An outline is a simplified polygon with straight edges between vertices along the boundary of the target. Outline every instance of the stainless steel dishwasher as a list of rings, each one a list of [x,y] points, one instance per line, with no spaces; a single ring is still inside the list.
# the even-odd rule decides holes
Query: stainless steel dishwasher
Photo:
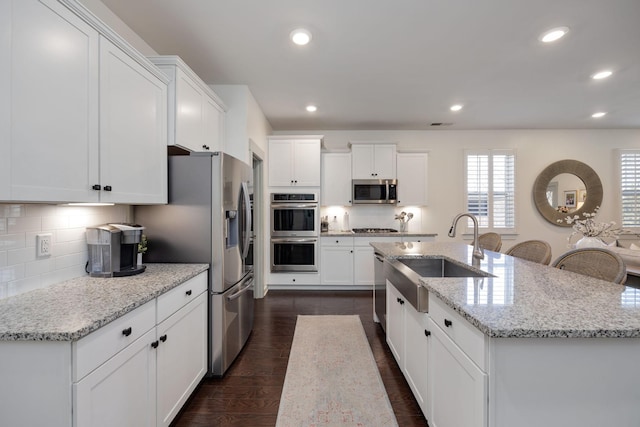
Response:
[[[380,323],[383,330],[386,334],[386,282],[383,265],[384,265],[384,258],[382,254],[376,252],[374,255],[374,320]]]

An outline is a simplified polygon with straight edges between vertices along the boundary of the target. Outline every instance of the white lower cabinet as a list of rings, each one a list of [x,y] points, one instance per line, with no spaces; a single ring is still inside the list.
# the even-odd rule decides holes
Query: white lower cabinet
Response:
[[[488,399],[488,376],[484,369],[484,360],[485,339],[483,334],[431,295],[429,301],[430,313],[420,313],[401,295],[391,282],[387,281],[387,323],[386,340],[430,426],[441,427],[486,427],[488,418],[487,413]],[[473,354],[468,355],[465,350]]]
[[[74,385],[74,425],[78,427],[89,426],[95,427],[126,426],[156,426],[156,352],[152,345],[156,339],[156,329],[151,329],[147,333],[103,364]]]
[[[391,283],[387,280],[387,325],[386,336],[387,342],[415,397],[424,414],[428,419],[430,411],[428,407],[430,390],[428,386],[429,346],[429,338],[426,328],[427,315],[416,311],[396,289]]]
[[[429,357],[429,386],[430,396],[428,421],[430,426],[439,427],[455,427],[459,426],[472,427],[483,427],[487,425],[487,375],[446,335],[442,329],[430,319],[428,329],[431,333]]]
[[[81,377],[87,369],[89,373],[73,384],[74,425],[78,427],[91,426],[168,426],[197,385],[206,373],[207,344],[207,273],[202,273],[179,286],[75,343],[75,363],[74,376]],[[119,350],[120,345],[140,333],[140,329],[146,330],[141,337]],[[116,353],[103,363],[103,354]],[[154,322],[149,325],[148,318],[151,313]]]
[[[326,268],[321,268],[321,280],[323,285],[338,285],[351,286],[354,282],[354,255],[353,238],[349,237],[325,237],[321,239],[321,265]]]
[[[157,337],[159,344],[157,351],[157,426],[168,426],[177,414],[205,374],[207,365],[207,296],[205,292],[157,326]]]

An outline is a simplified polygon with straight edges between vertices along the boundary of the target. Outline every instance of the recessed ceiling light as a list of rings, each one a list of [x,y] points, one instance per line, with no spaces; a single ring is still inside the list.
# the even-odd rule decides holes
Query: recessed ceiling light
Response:
[[[306,111],[309,112],[315,112],[317,111],[317,107],[314,105],[307,105],[306,107]]]
[[[298,45],[305,45],[309,43],[311,39],[311,34],[308,30],[300,28],[301,29],[297,29],[293,30],[290,34],[290,37],[293,42],[294,43]]]
[[[604,70],[604,71],[599,72],[592,75],[592,79],[598,80],[600,79],[604,79],[612,75],[612,71],[608,70]]]
[[[460,111],[463,107],[463,105],[459,104],[455,104],[450,107],[450,110],[455,112]]]
[[[592,118],[600,118],[606,115],[608,113],[604,112],[597,112],[591,115]]]
[[[568,33],[569,29],[568,27],[558,27],[547,31],[540,36],[539,40],[545,43],[553,42],[561,38]]]

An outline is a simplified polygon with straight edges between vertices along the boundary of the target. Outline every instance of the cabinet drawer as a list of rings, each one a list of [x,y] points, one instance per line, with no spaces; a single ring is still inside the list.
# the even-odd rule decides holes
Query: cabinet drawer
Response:
[[[429,315],[434,323],[460,347],[464,353],[478,365],[483,370],[485,370],[485,337],[483,333],[472,325],[459,314],[449,307],[437,297],[429,295]]]
[[[354,237],[345,237],[331,236],[329,237],[325,237],[321,238],[321,246],[353,246],[354,242]]]
[[[154,327],[156,319],[155,300],[153,300],[115,320],[74,343],[73,348],[73,382],[78,381],[89,373]]]
[[[157,298],[157,323],[161,322],[197,297],[207,289],[207,273],[203,272]]]

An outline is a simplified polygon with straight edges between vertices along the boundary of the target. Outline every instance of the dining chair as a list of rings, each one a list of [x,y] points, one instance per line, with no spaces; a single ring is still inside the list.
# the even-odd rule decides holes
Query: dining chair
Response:
[[[552,266],[561,269],[616,283],[620,284],[624,284],[626,280],[626,267],[621,257],[617,254],[609,250],[602,248],[579,248],[567,252],[554,261]]]
[[[488,232],[478,236],[478,243],[480,247],[486,250],[497,252],[499,252],[502,246],[502,241],[500,235],[494,232]]]
[[[540,240],[528,240],[519,243],[513,246],[505,252],[505,254],[522,259],[546,265],[550,264],[552,253],[551,245],[548,242]]]

